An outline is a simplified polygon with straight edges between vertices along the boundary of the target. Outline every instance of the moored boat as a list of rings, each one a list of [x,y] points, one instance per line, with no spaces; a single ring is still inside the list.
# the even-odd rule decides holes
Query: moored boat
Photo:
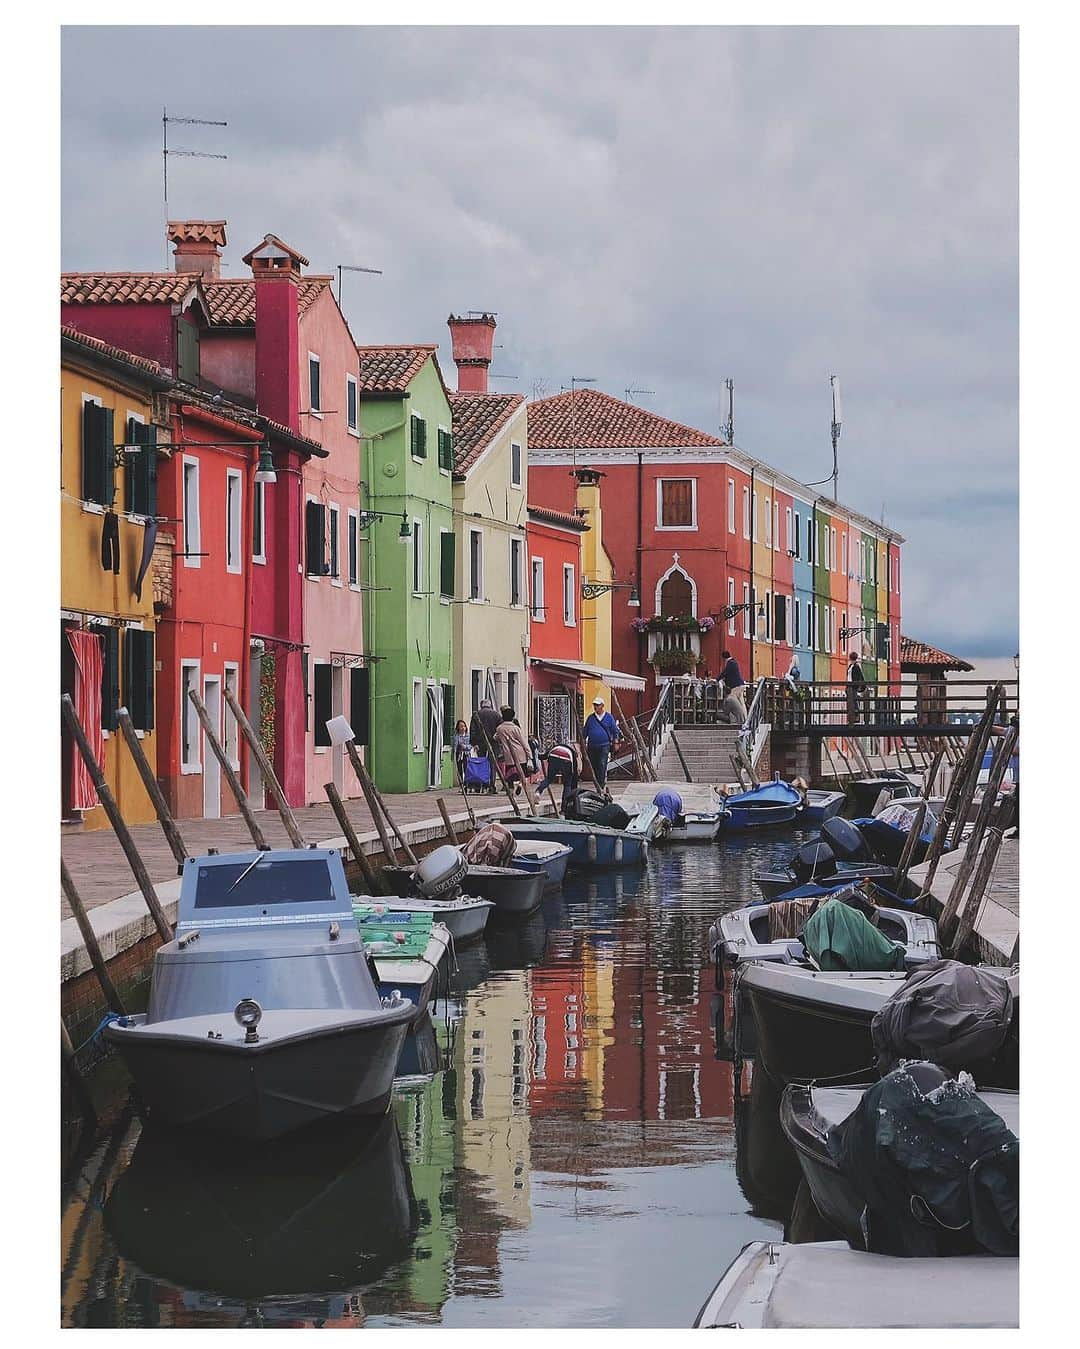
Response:
[[[593,867],[643,865],[648,857],[649,839],[642,833],[616,829],[583,821],[548,818],[511,818],[502,821],[514,836],[516,845],[541,839],[571,848],[570,865],[584,868]],[[515,846],[515,858],[519,855]]]
[[[508,865],[490,865],[468,861],[461,850],[451,845],[443,845],[424,858],[415,869],[408,866],[383,867],[382,875],[396,894],[434,901],[471,896],[493,905],[500,915],[522,916],[531,912],[541,903],[546,879],[532,871]],[[454,928],[448,923],[456,942],[461,940]]]
[[[811,877],[800,877],[790,868],[753,874],[753,881],[766,901],[793,897],[791,892],[804,886],[815,885],[826,891],[835,890],[863,881],[877,883],[887,889],[895,880],[895,869],[876,862],[872,863],[833,863],[824,871],[813,873]]]
[[[774,780],[749,790],[728,796],[721,801],[722,831],[751,829],[791,823],[799,815],[803,805],[802,793],[784,781]]]
[[[819,826],[825,821],[839,814],[843,807],[846,799],[845,793],[840,791],[829,791],[818,789],[810,789],[805,792],[803,809],[800,822],[808,826]]]
[[[388,912],[399,914],[413,914],[428,915],[432,920],[445,926],[456,947],[464,947],[480,939],[495,907],[491,901],[468,895],[457,895],[443,899],[432,900],[415,897],[395,897],[389,901],[370,896],[356,896],[357,902],[364,906],[381,906]]]
[[[412,1005],[412,1021],[417,1020],[428,1007],[441,963],[450,945],[451,935],[443,923],[434,921],[430,914],[415,912],[410,913],[385,906],[382,901],[354,904],[352,912],[367,953],[376,968],[379,992],[388,997],[397,992]]]
[[[679,822],[672,824],[666,836],[670,841],[683,843],[694,842],[710,842],[716,839],[724,820],[720,811],[707,813],[690,811],[683,814]]]
[[[335,850],[309,849],[211,855],[184,862],[176,937],[155,952],[148,1012],[111,1021],[104,1036],[122,1055],[152,1116],[166,1123],[225,1132],[250,1140],[268,1139],[343,1112],[381,1114],[389,1099],[394,1070],[413,1011],[406,1001],[378,991],[352,917],[351,901],[340,856]]]
[[[536,838],[528,839],[523,837],[515,840],[515,849],[512,860],[515,869],[543,873],[546,888],[559,886],[563,881],[573,850],[567,845],[555,841]]]

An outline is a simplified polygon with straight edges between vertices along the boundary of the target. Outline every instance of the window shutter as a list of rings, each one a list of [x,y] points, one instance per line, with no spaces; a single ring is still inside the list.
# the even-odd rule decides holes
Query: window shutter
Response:
[[[325,553],[326,523],[326,507],[321,503],[310,501],[306,504],[305,526],[306,538],[306,571],[308,575],[319,576],[327,574],[328,569]]]
[[[129,628],[124,633],[124,666],[123,673],[124,705],[128,708],[134,728],[150,732],[154,726],[154,636],[152,632]]]
[[[422,458],[426,457],[426,422],[418,416],[414,415],[411,418],[411,452],[415,457]]]
[[[329,746],[332,742],[326,723],[332,715],[332,666],[327,664],[316,664],[314,668],[314,712],[315,716],[314,737],[314,744],[319,747]]]
[[[83,499],[108,506],[112,506],[115,489],[115,479],[113,433],[113,411],[88,402],[83,407],[83,438],[82,451]]]
[[[200,356],[199,331],[196,325],[181,316],[177,320],[177,347],[178,377],[181,381],[194,384],[198,381],[200,373]]]
[[[102,629],[103,647],[103,661],[101,695],[101,722],[103,729],[113,731],[117,730],[116,710],[120,701],[119,640],[119,630],[112,626]]]
[[[454,686],[446,683],[443,687],[443,745],[451,745],[453,741],[455,719],[455,695]]]
[[[880,622],[876,624],[876,659],[884,661],[887,661],[889,657],[889,651],[888,628],[886,624]]]
[[[143,429],[143,475],[146,486],[146,500],[145,513],[149,516],[157,515],[157,426],[148,423]]]
[[[786,611],[786,597],[779,595],[774,595],[774,636],[777,641],[787,641]]]
[[[355,741],[358,746],[367,746],[369,742],[369,725],[370,669],[366,666],[353,666],[350,670],[350,723],[353,729]]]
[[[440,593],[442,597],[453,598],[455,585],[456,555],[456,537],[451,531],[441,534],[440,543]]]
[[[309,682],[309,656],[307,651],[302,651],[301,656],[302,682],[304,702],[304,715],[305,733],[310,729],[310,705]]]

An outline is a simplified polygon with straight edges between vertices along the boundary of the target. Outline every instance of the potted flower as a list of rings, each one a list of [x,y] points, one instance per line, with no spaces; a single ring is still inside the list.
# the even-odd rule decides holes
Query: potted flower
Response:
[[[693,650],[674,648],[661,648],[656,651],[653,657],[653,663],[659,673],[672,676],[690,673],[697,669],[698,659]]]

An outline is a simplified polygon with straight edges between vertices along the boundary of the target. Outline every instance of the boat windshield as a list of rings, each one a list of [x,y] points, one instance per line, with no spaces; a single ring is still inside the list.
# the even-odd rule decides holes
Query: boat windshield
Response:
[[[333,903],[334,895],[329,868],[325,860],[316,858],[268,860],[262,854],[252,862],[224,863],[198,866],[194,907],[200,909],[292,903]]]

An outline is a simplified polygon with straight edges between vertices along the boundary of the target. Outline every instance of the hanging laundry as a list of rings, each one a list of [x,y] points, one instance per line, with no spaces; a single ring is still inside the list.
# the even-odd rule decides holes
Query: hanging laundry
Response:
[[[67,638],[75,659],[76,669],[75,685],[72,695],[76,713],[83,727],[95,757],[100,764],[104,755],[104,737],[102,731],[102,688],[103,658],[101,638],[96,634],[85,630],[67,629]],[[71,747],[72,758],[71,777],[71,807],[77,810],[89,810],[98,804],[97,792],[77,746],[73,743]]]
[[[144,538],[142,554],[134,589],[135,597],[141,600],[141,594],[142,584],[151,562],[158,531],[158,523],[155,517],[148,517],[144,529]]]
[[[120,574],[120,556],[118,518],[114,511],[110,510],[104,514],[101,541],[101,558],[103,570]]]

